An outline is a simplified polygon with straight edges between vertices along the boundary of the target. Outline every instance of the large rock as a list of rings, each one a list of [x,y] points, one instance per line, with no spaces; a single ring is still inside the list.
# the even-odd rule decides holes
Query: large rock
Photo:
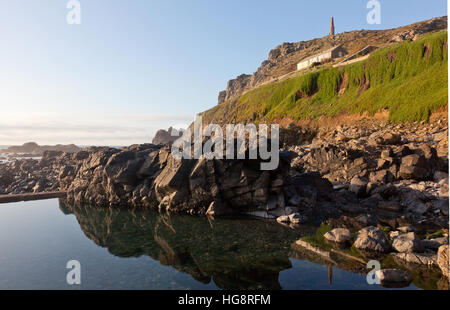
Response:
[[[448,279],[449,277],[449,273],[450,269],[449,262],[449,245],[444,245],[439,248],[438,253],[437,263],[441,270],[444,276],[446,276]]]
[[[408,232],[410,233],[400,235],[394,238],[393,241],[392,246],[397,252],[404,253],[422,252],[424,251],[424,247],[421,240],[418,238],[415,232]]]
[[[414,154],[403,157],[399,172],[399,176],[404,179],[408,179],[421,180],[427,177],[428,174],[426,158],[422,155],[417,154]]]
[[[380,144],[385,145],[392,145],[399,144],[401,141],[401,136],[397,134],[388,132],[380,139]]]
[[[158,130],[154,137],[152,141],[153,144],[158,145],[165,145],[170,144],[174,142],[181,136],[182,136],[182,131],[180,130],[176,130],[171,127],[167,130],[167,131],[163,129]]]
[[[351,235],[349,230],[345,228],[336,228],[331,231],[324,234],[324,238],[329,241],[339,243],[344,243],[350,240],[351,239]]]
[[[365,251],[373,251],[377,252],[386,253],[390,251],[390,245],[382,230],[376,227],[370,226],[360,230],[354,243],[355,248]]]
[[[360,177],[356,176],[351,180],[349,190],[354,193],[360,197],[365,196],[366,194],[367,182],[361,179]]]
[[[60,170],[62,189],[68,192],[67,199],[71,202],[113,206],[128,205],[135,207],[151,207],[166,211],[193,214],[221,215],[231,213],[250,214],[274,219],[282,215],[289,215],[290,223],[298,223],[306,221],[314,210],[319,199],[325,200],[333,198],[333,188],[330,182],[315,173],[308,173],[292,177],[288,175],[289,158],[280,154],[280,164],[277,169],[270,171],[261,171],[261,160],[242,160],[208,159],[204,155],[199,159],[177,159],[170,152],[169,147],[162,147],[150,144],[117,149],[107,148],[90,148],[88,158],[75,162],[69,168]],[[291,206],[286,213],[286,205]]]

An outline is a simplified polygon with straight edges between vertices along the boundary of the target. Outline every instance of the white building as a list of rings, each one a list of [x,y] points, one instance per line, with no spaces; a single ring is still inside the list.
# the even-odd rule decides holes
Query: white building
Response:
[[[339,58],[344,57],[347,53],[347,51],[340,45],[327,50],[313,56],[307,57],[297,64],[297,70],[301,70],[310,67],[312,64],[317,63],[321,63]]]

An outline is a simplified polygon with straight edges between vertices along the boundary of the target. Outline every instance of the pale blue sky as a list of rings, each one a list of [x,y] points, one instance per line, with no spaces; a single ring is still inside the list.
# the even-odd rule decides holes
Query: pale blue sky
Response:
[[[125,145],[150,141],[156,129],[173,125],[184,125],[192,121],[195,114],[216,105],[218,92],[224,89],[228,80],[242,73],[253,73],[273,48],[284,42],[293,42],[328,35],[330,17],[334,15],[337,32],[361,29],[387,29],[448,14],[446,0],[380,0],[382,7],[382,25],[370,25],[366,23],[367,0],[318,0],[314,1],[292,0],[269,1],[265,0],[171,0],[81,0],[82,25],[67,25],[66,20],[68,0],[0,0],[0,144],[15,144],[33,140],[39,143],[63,143]]]

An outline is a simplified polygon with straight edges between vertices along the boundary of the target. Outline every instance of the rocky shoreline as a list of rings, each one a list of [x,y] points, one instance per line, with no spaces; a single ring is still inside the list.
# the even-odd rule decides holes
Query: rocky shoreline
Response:
[[[395,259],[408,263],[437,266],[437,250],[446,243],[441,240],[426,240],[424,235],[445,230],[442,236],[448,240],[449,207],[448,146],[448,122],[446,117],[439,117],[426,124],[392,124],[368,119],[348,125],[307,129],[291,125],[281,132],[280,166],[274,171],[260,171],[261,160],[209,160],[204,157],[197,160],[178,160],[171,154],[169,146],[151,144],[135,145],[125,148],[93,147],[74,153],[46,151],[40,160],[26,159],[0,164],[0,194],[17,194],[59,191],[67,192],[66,203],[76,205],[86,204],[100,206],[132,208],[153,208],[163,212],[215,216],[248,215],[259,218],[277,220],[280,224],[294,227],[300,224],[332,221],[334,228],[344,228],[349,225],[356,226],[362,230],[371,227],[380,231],[387,241],[368,250],[394,253]],[[396,246],[399,242],[408,244],[420,243],[424,246],[403,251],[403,246]],[[412,227],[410,231],[402,232],[403,227]],[[355,239],[355,247],[362,243]]]

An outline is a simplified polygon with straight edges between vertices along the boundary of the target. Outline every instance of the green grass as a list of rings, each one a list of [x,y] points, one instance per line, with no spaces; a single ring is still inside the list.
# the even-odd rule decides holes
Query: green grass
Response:
[[[440,230],[433,233],[429,234],[426,235],[427,240],[428,239],[433,239],[437,238],[444,237],[444,231],[442,230]]]
[[[332,230],[332,228],[331,227],[323,223],[320,226],[313,235],[305,236],[300,239],[314,246],[324,249],[330,249],[333,247],[325,240],[324,235],[328,232]]]
[[[402,42],[391,47],[374,52],[367,60],[338,68],[327,68],[279,82],[271,83],[250,91],[233,101],[222,104],[204,113],[203,117],[206,122],[267,122],[286,117],[296,120],[315,119],[321,116],[333,116],[343,113],[358,114],[367,113],[371,115],[383,109],[389,110],[389,120],[395,122],[427,121],[434,110],[445,107],[448,103],[448,88],[447,65],[448,61],[447,42],[447,31],[430,34],[414,42]],[[346,89],[339,97],[339,91],[342,83],[346,78],[348,82]],[[371,81],[369,87],[363,88],[365,80]]]

